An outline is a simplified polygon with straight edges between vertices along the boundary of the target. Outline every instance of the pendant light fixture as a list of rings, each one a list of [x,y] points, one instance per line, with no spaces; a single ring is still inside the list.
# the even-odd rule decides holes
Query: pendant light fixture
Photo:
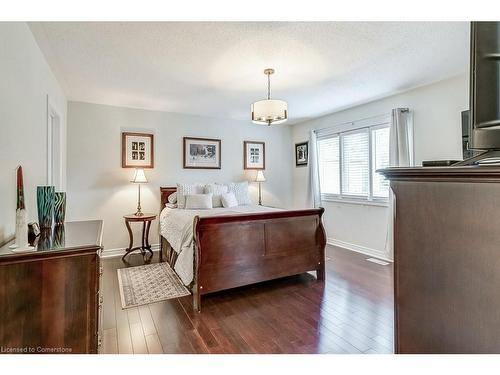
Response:
[[[287,101],[271,99],[270,90],[270,75],[275,73],[275,69],[269,68],[264,70],[264,74],[266,74],[268,79],[268,86],[267,99],[254,102],[251,107],[252,115],[252,122],[258,124],[266,124],[269,126],[272,124],[279,124],[285,122],[288,118]]]

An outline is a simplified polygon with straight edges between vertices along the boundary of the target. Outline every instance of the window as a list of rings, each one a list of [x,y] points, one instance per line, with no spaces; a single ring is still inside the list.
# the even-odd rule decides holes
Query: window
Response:
[[[317,148],[318,152],[318,164],[320,183],[320,187],[322,199],[344,199],[378,201],[386,201],[389,194],[389,182],[375,170],[389,167],[389,121],[382,122],[378,121],[371,125],[366,125],[353,130],[347,130],[336,132],[330,132],[326,134],[318,134]],[[355,127],[351,122],[350,128]]]
[[[342,162],[341,166],[342,174],[342,195],[357,196],[367,198],[369,193],[369,177],[370,173],[369,168],[369,136],[368,129],[363,129],[352,133],[348,133],[341,135],[342,143]]]
[[[318,141],[318,151],[320,163],[319,164],[319,172],[321,184],[321,192],[325,194],[332,194],[336,195],[340,194],[340,182],[339,175],[340,171],[339,160],[339,136],[325,139]]]

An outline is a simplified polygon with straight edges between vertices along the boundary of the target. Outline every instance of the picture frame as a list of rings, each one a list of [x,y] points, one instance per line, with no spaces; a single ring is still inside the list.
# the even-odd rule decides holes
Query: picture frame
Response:
[[[243,141],[243,148],[244,152],[243,156],[244,160],[244,170],[265,170],[265,142],[257,141]]]
[[[221,169],[221,140],[219,139],[202,138],[192,137],[183,137],[183,169]]]
[[[149,133],[121,132],[121,139],[122,168],[154,168],[154,135]]]
[[[308,164],[308,159],[309,155],[308,150],[308,141],[304,142],[298,143],[295,144],[295,153],[296,167],[303,166],[307,166]]]

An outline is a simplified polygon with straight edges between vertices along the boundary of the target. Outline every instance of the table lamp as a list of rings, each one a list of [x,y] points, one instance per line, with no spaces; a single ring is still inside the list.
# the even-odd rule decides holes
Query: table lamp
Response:
[[[255,180],[255,182],[258,182],[259,184],[259,200],[258,204],[261,205],[262,205],[261,185],[261,183],[266,181],[265,177],[262,170],[259,170],[257,173]]]
[[[149,182],[147,180],[143,169],[136,169],[135,172],[133,180],[130,182],[139,184],[138,185],[138,202],[137,211],[134,216],[142,216],[144,215],[141,211],[140,197],[141,187],[140,183],[145,183]]]

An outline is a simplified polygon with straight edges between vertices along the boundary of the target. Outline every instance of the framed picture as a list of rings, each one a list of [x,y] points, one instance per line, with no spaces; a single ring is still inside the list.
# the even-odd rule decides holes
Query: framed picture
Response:
[[[307,166],[308,162],[308,142],[302,142],[304,143],[299,143],[295,144],[295,152],[296,166]]]
[[[265,142],[249,141],[244,141],[244,170],[265,170]]]
[[[122,132],[122,168],[154,168],[154,138],[153,134],[141,133]]]
[[[183,137],[183,167],[187,169],[221,169],[221,140],[215,139],[199,138]]]

